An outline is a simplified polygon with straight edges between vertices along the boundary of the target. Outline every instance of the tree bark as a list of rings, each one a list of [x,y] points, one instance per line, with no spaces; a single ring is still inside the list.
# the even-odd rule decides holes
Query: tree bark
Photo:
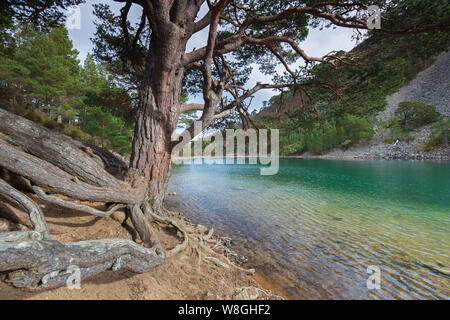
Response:
[[[68,276],[66,271],[70,264],[79,265],[83,278],[111,268],[115,270],[125,266],[139,273],[157,269],[165,260],[165,253],[159,241],[151,231],[149,220],[164,217],[163,202],[171,171],[172,136],[177,126],[184,67],[182,62],[187,40],[195,29],[194,21],[202,2],[189,5],[185,2],[179,2],[171,9],[167,1],[151,8],[152,37],[143,78],[140,82],[138,107],[130,163],[125,180],[117,174],[124,168],[115,161],[109,162],[110,155],[60,134],[55,133],[27,120],[0,109],[0,131],[6,135],[6,139],[0,135],[0,165],[9,172],[22,177],[40,198],[70,208],[85,211],[105,218],[116,208],[126,206],[130,217],[146,248],[124,239],[110,239],[64,244],[48,239],[48,230],[40,230],[37,218],[43,213],[21,193],[17,194],[23,207],[31,214],[32,222],[38,231],[0,233],[0,271],[10,272],[7,279],[16,286],[34,289],[48,288],[63,285]],[[74,199],[110,203],[110,210],[103,212],[51,195],[60,194]],[[12,197],[16,192],[5,183],[2,191]],[[118,170],[109,170],[111,165],[118,166]]]
[[[159,268],[165,260],[165,252],[158,241],[154,241],[155,238],[143,239],[148,248],[142,247],[127,239],[108,239],[76,242],[72,243],[62,243],[50,239],[49,232],[44,216],[39,206],[30,198],[0,178],[0,195],[14,201],[27,211],[34,231],[19,232],[21,231],[0,232],[0,272],[7,272],[7,281],[18,287],[34,290],[54,288],[65,285],[72,273],[68,271],[73,267],[78,267],[80,280],[111,269],[115,271],[124,268],[137,272],[147,272]],[[38,195],[51,202],[53,197],[45,195],[39,187],[32,186]],[[17,149],[13,148],[7,151],[14,159]],[[140,225],[148,226],[146,232],[150,233],[148,221]],[[61,200],[55,197],[54,201]],[[116,207],[123,205],[117,203]],[[24,163],[24,169],[28,168]],[[7,161],[5,167],[9,166]],[[10,224],[5,226],[11,228]]]
[[[159,215],[164,216],[163,205],[164,198],[171,172],[172,135],[177,126],[179,100],[181,92],[184,69],[180,62],[182,54],[185,50],[186,41],[183,37],[184,32],[174,24],[170,23],[164,26],[163,38],[153,34],[151,49],[150,48],[140,92],[139,106],[137,112],[131,159],[128,175],[133,187],[146,190],[146,201],[150,204],[149,208],[145,203],[146,208]]]
[[[6,281],[11,283],[16,287],[37,290],[47,289],[64,286],[70,275],[67,271],[71,265],[80,268],[80,280],[87,278],[110,269],[114,271],[125,268],[138,273],[153,271],[160,267],[164,261],[164,256],[159,255],[154,249],[148,249],[138,245],[129,239],[111,239],[84,241],[63,244],[54,240],[41,240],[37,231],[32,232],[18,232],[0,233],[0,272],[9,272]]]

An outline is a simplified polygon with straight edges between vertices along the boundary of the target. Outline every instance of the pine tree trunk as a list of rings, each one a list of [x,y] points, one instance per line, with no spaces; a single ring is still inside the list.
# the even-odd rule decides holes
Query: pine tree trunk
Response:
[[[137,113],[130,165],[128,176],[135,188],[146,188],[147,196],[146,203],[142,203],[144,207],[151,210],[156,214],[163,216],[163,202],[171,171],[171,137],[177,126],[178,116],[177,108],[179,101],[184,70],[179,62],[184,51],[185,44],[176,31],[176,36],[171,36],[168,31],[163,42],[154,39],[150,52],[140,91],[140,98]]]

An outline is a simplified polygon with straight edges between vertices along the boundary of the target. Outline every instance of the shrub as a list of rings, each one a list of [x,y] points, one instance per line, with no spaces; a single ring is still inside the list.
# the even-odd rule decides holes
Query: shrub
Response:
[[[404,139],[407,135],[409,135],[410,130],[407,128],[402,126],[400,121],[398,117],[395,116],[391,121],[388,126],[389,130],[389,138],[395,141],[396,139],[400,140]]]
[[[58,128],[58,124],[55,120],[51,119],[48,119],[44,121],[43,125],[48,128],[53,130],[57,128]]]
[[[429,139],[425,145],[424,150],[427,151],[431,150],[437,147],[442,145],[447,144],[450,138],[450,133],[448,129],[450,125],[450,119],[449,119],[445,121],[444,120],[439,122],[434,125],[433,125]]]
[[[397,110],[395,114],[399,119],[402,126],[410,129],[414,129],[434,122],[438,120],[441,115],[436,111],[436,107],[431,105],[416,101],[405,101],[400,103]]]
[[[41,123],[44,121],[43,117],[36,112],[32,111],[28,111],[25,115],[24,117],[34,122]]]
[[[10,108],[7,108],[7,110],[11,111],[16,114],[18,115],[23,116],[27,113],[27,109],[21,105],[16,104],[12,104]]]
[[[63,131],[65,128],[66,126],[67,125],[61,122],[57,122],[56,128],[60,131]]]
[[[353,144],[356,144],[365,141],[369,141],[373,137],[374,133],[373,127],[367,118],[362,117],[353,115],[346,115],[340,122],[340,123],[344,129],[347,137],[351,140]]]
[[[74,126],[70,125],[65,125],[63,131],[63,133],[77,140],[87,140],[91,137],[89,135],[84,132],[80,129]]]
[[[281,155],[285,156],[292,155],[296,153],[297,153],[298,148],[297,147],[295,144],[290,144],[288,145],[284,145],[282,146],[280,151]]]

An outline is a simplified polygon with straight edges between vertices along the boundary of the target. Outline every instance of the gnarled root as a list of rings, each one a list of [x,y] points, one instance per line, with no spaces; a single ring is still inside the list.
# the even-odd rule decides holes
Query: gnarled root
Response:
[[[0,272],[7,272],[6,281],[17,287],[33,290],[49,289],[65,285],[70,278],[74,267],[79,271],[79,281],[107,270],[117,270],[124,268],[140,273],[152,271],[160,267],[165,259],[164,251],[158,244],[151,248],[145,248],[128,239],[108,239],[84,241],[69,243],[63,243],[50,239],[47,225],[43,213],[37,204],[27,196],[13,187],[5,181],[0,178],[0,194],[5,198],[16,203],[28,213],[34,231],[20,231],[0,232]],[[67,207],[74,206],[78,209],[87,209],[88,207],[81,208],[76,204],[58,202],[58,198],[48,196],[38,187],[33,186],[34,191],[42,198]],[[105,213],[89,212],[97,215],[106,216],[122,205],[116,205]]]
[[[5,196],[14,200],[21,205],[24,209],[28,211],[31,221],[36,231],[43,235],[44,238],[49,238],[49,234],[47,225],[43,214],[38,205],[37,205],[28,197],[19,191],[8,184],[4,180],[0,179],[0,194],[4,194]]]
[[[161,217],[153,213],[148,213],[153,221],[162,224],[170,225],[174,227],[180,232],[182,233],[183,237],[183,242],[179,244],[171,250],[167,251],[166,256],[168,257],[172,257],[181,252],[185,250],[188,244],[188,235],[186,231],[181,227],[173,220],[167,217]]]
[[[123,268],[139,273],[149,272],[160,267],[164,261],[164,257],[158,255],[155,249],[147,249],[127,239],[109,239],[85,241],[69,243],[61,243],[57,241],[40,239],[40,234],[35,232],[11,232],[7,234],[0,233],[0,272],[9,272],[6,281],[12,283],[14,286],[33,290],[46,289],[64,286],[71,275],[68,271],[69,267],[74,266],[80,269],[80,280],[108,270],[116,271]]]
[[[23,210],[20,207],[16,202],[8,201],[4,197],[0,197],[0,219],[5,219],[3,225],[6,227],[2,228],[0,230],[7,231],[17,231],[22,230],[21,225],[29,229],[33,230],[34,228],[33,224],[32,224],[28,214]],[[50,234],[63,234],[68,232],[67,228],[62,226],[47,222],[48,227]],[[5,226],[11,226],[8,228]]]
[[[190,245],[199,257],[199,266],[202,260],[207,262],[211,262],[217,266],[226,269],[234,268],[244,273],[251,275],[255,274],[256,270],[252,268],[248,269],[243,268],[237,265],[228,258],[225,254],[217,252],[214,249],[220,248],[220,246],[215,245],[212,249],[207,243],[216,244],[220,241],[213,239],[214,229],[210,229],[208,233],[205,236],[201,231],[194,227],[189,227],[187,224],[182,227],[173,219],[169,218],[174,213],[168,212],[167,214],[168,218],[164,218],[150,213],[152,220],[161,224],[171,225],[180,231],[184,237],[184,241],[173,249],[167,252],[167,257],[170,257],[185,250],[189,242]],[[222,261],[223,258],[226,262]]]

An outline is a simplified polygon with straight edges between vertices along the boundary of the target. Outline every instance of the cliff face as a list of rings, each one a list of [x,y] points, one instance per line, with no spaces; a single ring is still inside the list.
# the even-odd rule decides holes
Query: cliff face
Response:
[[[439,55],[433,65],[421,72],[411,81],[397,92],[391,95],[387,96],[387,108],[378,115],[378,119],[387,122],[393,119],[398,104],[403,101],[419,101],[427,104],[436,106],[437,111],[443,115],[446,119],[450,117],[450,50]]]
[[[319,64],[314,70],[316,75],[326,83],[337,83],[337,87],[341,88],[341,95],[339,99],[334,99],[319,90],[310,90],[308,97],[313,97],[304,106],[301,102],[305,101],[298,92],[291,92],[282,96],[273,97],[267,106],[258,113],[255,118],[266,126],[282,128],[282,141],[280,150],[287,155],[326,153],[325,156],[334,157],[335,153],[342,157],[349,158],[418,159],[450,159],[449,149],[437,146],[441,144],[438,130],[442,130],[443,123],[436,123],[411,130],[392,122],[400,101],[416,101],[435,106],[445,120],[450,119],[450,62],[449,37],[439,42],[442,37],[431,36],[425,37],[407,38],[403,37],[387,39],[369,38],[351,51],[361,64],[356,68],[349,67],[331,71]],[[315,144],[320,146],[336,138],[317,125],[326,122],[341,129],[348,114],[370,122],[375,133],[371,141],[353,145],[347,152],[340,149],[329,150],[331,143],[318,152],[309,146]],[[312,140],[307,147],[304,138],[314,136]],[[355,124],[356,130],[366,128]],[[351,139],[346,136],[341,145]],[[316,113],[322,118],[316,121]],[[435,149],[424,153],[424,149]],[[353,130],[346,128],[346,133]]]
[[[385,143],[384,139],[389,136],[389,132],[384,125],[393,119],[399,103],[403,101],[418,101],[436,106],[436,110],[446,119],[450,118],[450,51],[440,54],[432,65],[418,74],[415,78],[397,92],[386,97],[387,106],[385,110],[379,113],[374,128],[376,133],[374,138],[368,143],[363,145],[355,146],[344,152],[340,150],[336,149],[321,157],[324,158],[351,159],[421,159],[450,160],[450,148],[441,147],[430,151],[425,152],[424,147],[429,139],[432,125],[428,125],[411,131],[409,136],[414,138],[404,141],[398,140],[392,143]]]

